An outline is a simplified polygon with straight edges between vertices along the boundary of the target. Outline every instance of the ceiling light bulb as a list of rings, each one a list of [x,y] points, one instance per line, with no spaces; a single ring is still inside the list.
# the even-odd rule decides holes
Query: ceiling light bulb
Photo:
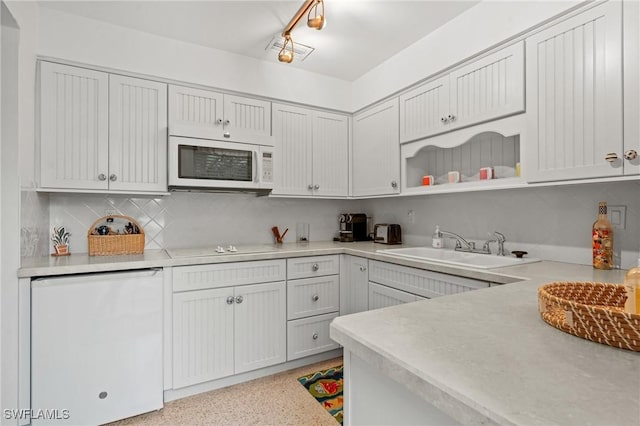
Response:
[[[324,28],[326,24],[324,9],[324,0],[318,0],[315,4],[309,11],[308,18],[308,27],[313,28],[320,30]],[[318,16],[318,8],[320,4],[323,7],[321,12]],[[311,15],[313,11],[314,16]]]

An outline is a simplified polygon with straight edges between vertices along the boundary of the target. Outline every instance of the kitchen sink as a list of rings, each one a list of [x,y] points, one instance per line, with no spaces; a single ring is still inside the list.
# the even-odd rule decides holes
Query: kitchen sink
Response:
[[[402,257],[411,259],[449,264],[483,269],[487,269],[514,266],[530,263],[539,262],[541,259],[533,258],[517,258],[513,257],[463,252],[444,249],[438,249],[427,247],[415,247],[411,248],[385,249],[377,250],[378,253]]]

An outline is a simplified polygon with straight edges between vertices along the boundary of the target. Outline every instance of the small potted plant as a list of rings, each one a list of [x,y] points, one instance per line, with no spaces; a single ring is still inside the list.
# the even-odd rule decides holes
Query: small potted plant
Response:
[[[70,233],[66,231],[65,227],[54,227],[51,240],[54,243],[55,255],[60,256],[66,255],[70,254],[68,248]]]

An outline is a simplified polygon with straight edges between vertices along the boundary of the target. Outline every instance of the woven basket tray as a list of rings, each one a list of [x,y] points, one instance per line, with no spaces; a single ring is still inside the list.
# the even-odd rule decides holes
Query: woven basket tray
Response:
[[[140,254],[144,253],[145,239],[144,229],[131,217],[119,215],[115,215],[100,218],[92,224],[88,231],[88,250],[90,256],[102,256],[132,254]],[[129,222],[137,227],[140,233],[136,234],[98,235],[94,232],[98,226],[106,223],[108,218],[112,218],[119,224],[125,224]]]
[[[640,351],[640,315],[627,313],[623,311],[627,295],[623,285],[591,282],[555,282],[546,284],[539,288],[538,293],[539,310],[543,320],[554,327],[573,335],[596,342],[634,351]]]

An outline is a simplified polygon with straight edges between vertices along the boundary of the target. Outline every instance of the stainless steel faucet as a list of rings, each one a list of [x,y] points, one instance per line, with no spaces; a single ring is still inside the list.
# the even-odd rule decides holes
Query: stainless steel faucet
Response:
[[[496,241],[498,245],[498,249],[497,254],[499,256],[505,256],[506,254],[504,246],[505,240],[506,242],[506,237],[502,233],[495,231],[494,232],[494,236],[496,236]]]
[[[481,250],[480,251],[475,248],[475,242],[469,242],[459,235],[455,233],[449,231],[441,230],[442,235],[447,235],[451,238],[455,239],[456,243],[455,250],[458,251],[480,253],[485,253],[485,251]]]

